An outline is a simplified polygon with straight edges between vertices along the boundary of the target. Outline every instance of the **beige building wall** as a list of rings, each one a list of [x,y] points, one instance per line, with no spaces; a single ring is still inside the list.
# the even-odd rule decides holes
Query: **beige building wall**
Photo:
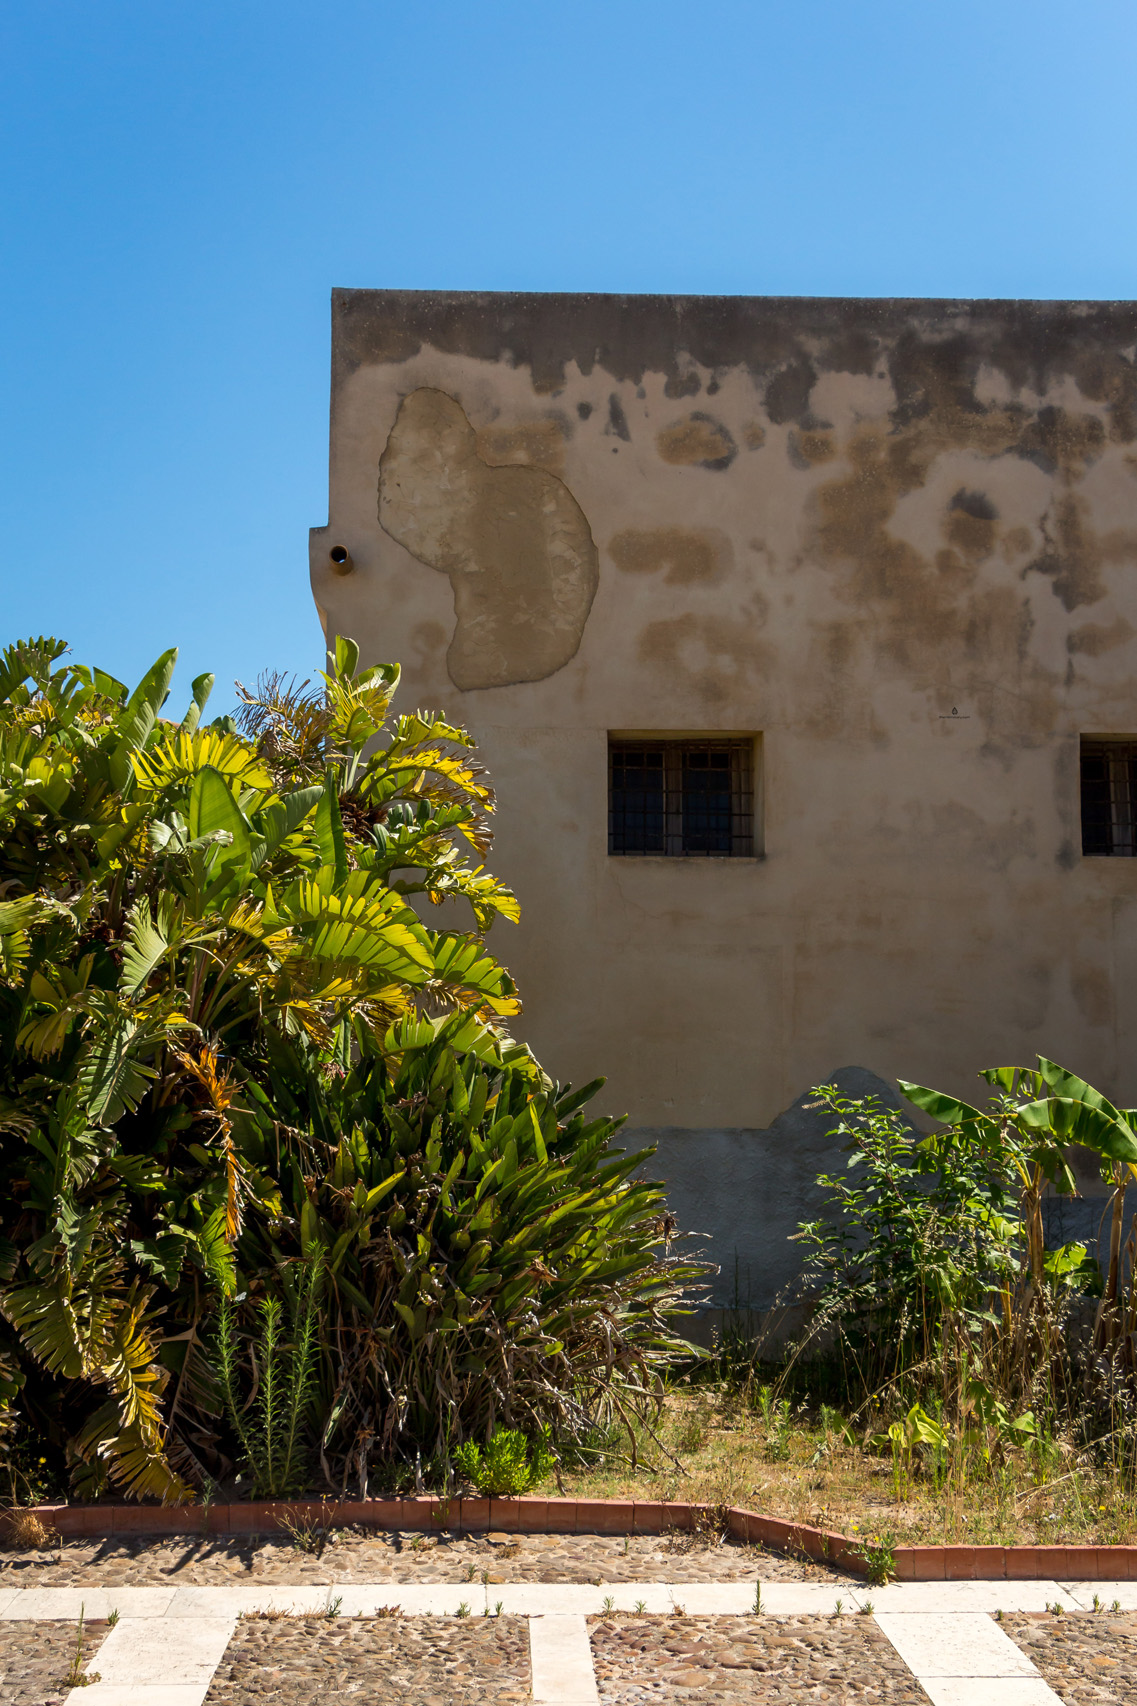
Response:
[[[806,1115],[771,1124],[812,1085],[847,1067],[975,1095],[978,1068],[1051,1053],[1124,1102],[1137,1102],[1137,860],[1081,856],[1079,736],[1137,733],[1137,308],[1129,304],[894,302],[338,291],[334,296],[329,525],[311,532],[311,586],[327,633],[357,638],[365,660],[402,663],[401,706],[440,708],[474,732],[499,793],[493,866],[520,894],[523,922],[493,932],[526,1000],[519,1032],[562,1080],[608,1074],[607,1105],[655,1134],[687,1217],[712,1218],[722,1260],[739,1250],[761,1303],[787,1270],[783,1230],[812,1202],[807,1182],[828,1152]],[[607,744],[610,732],[752,735],[760,771],[754,859],[611,857],[607,845]]]

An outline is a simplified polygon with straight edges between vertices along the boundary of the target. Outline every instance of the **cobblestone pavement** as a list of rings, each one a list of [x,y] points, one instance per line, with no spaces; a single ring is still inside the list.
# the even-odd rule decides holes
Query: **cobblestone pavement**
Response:
[[[391,1618],[349,1620],[251,1618],[240,1623],[206,1696],[206,1706],[241,1706],[270,1697],[279,1706],[323,1706],[335,1694],[360,1698],[360,1705],[391,1706],[473,1706],[477,1703],[520,1703],[530,1700],[530,1664],[527,1620],[520,1618]]]
[[[925,1692],[870,1618],[852,1615],[832,1618],[790,1617],[776,1620],[730,1616],[707,1618],[625,1618],[591,1623],[591,1639],[601,1706],[642,1706],[646,1703],[684,1702],[684,1706],[796,1706],[802,1701],[884,1703],[888,1706],[929,1706]]]
[[[712,1545],[688,1534],[631,1537],[531,1535],[455,1536],[344,1530],[318,1553],[301,1550],[287,1535],[203,1538],[68,1540],[54,1550],[0,1553],[0,1587],[61,1586],[132,1586],[171,1580],[197,1585],[217,1585],[239,1579],[315,1585],[354,1581],[445,1582],[480,1581],[484,1572],[491,1583],[520,1582],[724,1581],[754,1579],[812,1581],[847,1581],[839,1572],[729,1540]]]
[[[65,1698],[69,1685],[66,1679],[79,1645],[77,1622],[0,1622],[0,1703],[4,1706],[52,1706]],[[106,1622],[84,1624],[82,1644],[82,1664],[84,1671],[88,1670],[107,1631]]]
[[[1037,1667],[1050,1687],[1070,1706],[1133,1706],[1137,1701],[1137,1613],[1114,1615],[1107,1612],[1060,1616],[1004,1616],[1000,1625]]]

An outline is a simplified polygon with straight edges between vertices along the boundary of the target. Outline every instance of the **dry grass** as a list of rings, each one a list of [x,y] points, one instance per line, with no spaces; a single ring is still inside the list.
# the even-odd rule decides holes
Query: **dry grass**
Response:
[[[6,1549],[22,1551],[50,1548],[57,1543],[59,1537],[56,1531],[45,1524],[35,1512],[27,1509],[15,1508],[0,1512],[0,1541]]]
[[[967,1461],[949,1462],[946,1476],[929,1464],[917,1468],[907,1484],[898,1488],[892,1462],[798,1411],[787,1427],[768,1429],[759,1414],[737,1394],[709,1386],[678,1390],[667,1399],[659,1446],[644,1438],[641,1466],[633,1469],[622,1447],[593,1469],[564,1475],[565,1494],[583,1498],[648,1498],[744,1507],[866,1538],[885,1534],[897,1542],[945,1544],[1116,1544],[1137,1542],[1137,1495],[1132,1474],[1124,1475],[1057,1440],[1042,1468],[1016,1451],[1003,1463],[986,1463],[977,1452]]]

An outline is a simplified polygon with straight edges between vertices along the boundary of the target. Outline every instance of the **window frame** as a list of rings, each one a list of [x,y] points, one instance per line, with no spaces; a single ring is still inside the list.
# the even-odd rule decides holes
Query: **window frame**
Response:
[[[760,735],[741,731],[612,731],[608,732],[607,773],[608,857],[640,859],[751,861],[762,857],[759,832]],[[662,846],[645,849],[615,845],[619,835],[616,819],[615,759],[620,752],[661,750],[663,758]],[[729,849],[686,847],[684,800],[692,795],[684,786],[684,755],[691,752],[729,752],[731,817]]]

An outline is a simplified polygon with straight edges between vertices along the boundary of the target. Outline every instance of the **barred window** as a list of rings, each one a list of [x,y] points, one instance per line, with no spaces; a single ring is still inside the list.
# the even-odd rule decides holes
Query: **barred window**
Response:
[[[751,857],[754,851],[753,796],[753,742],[747,740],[609,739],[609,853],[615,855]]]
[[[1081,794],[1082,850],[1085,856],[1137,856],[1137,836],[1135,832],[1135,808],[1137,804],[1137,737],[1090,737],[1081,738]]]

